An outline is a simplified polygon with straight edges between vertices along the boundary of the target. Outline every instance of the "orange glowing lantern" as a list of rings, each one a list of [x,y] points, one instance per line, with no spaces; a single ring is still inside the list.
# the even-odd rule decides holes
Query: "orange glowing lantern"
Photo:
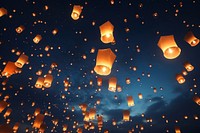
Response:
[[[33,40],[33,42],[37,44],[41,41],[42,37],[42,36],[38,34],[38,36],[37,34]]]
[[[42,124],[44,119],[44,115],[42,114],[38,114],[35,119],[33,126],[33,128],[38,128],[39,129],[40,128]]]
[[[114,41],[115,40],[113,35],[114,27],[111,23],[111,22],[108,21],[106,22],[99,27],[101,36],[101,40],[102,42],[108,44],[106,43],[110,43]]]
[[[56,35],[58,33],[58,29],[55,28],[52,32],[53,35]]]
[[[102,78],[97,78],[97,84],[98,86],[102,86]]]
[[[2,7],[1,9],[0,7],[0,17],[5,16],[3,15],[7,15],[7,10],[6,9]]]
[[[16,132],[17,132],[20,124],[19,122],[16,122],[14,126],[13,127],[13,131]]]
[[[104,75],[105,76],[110,74],[111,72],[112,66],[116,57],[116,56],[109,47],[108,49],[99,49],[98,52],[96,60],[96,65],[94,69],[95,72],[100,75]]]
[[[22,33],[25,28],[23,25],[21,25],[15,29],[17,33],[20,33],[18,34]]]
[[[131,107],[129,106],[134,106],[134,101],[132,97],[133,96],[127,96],[127,97],[128,106]]]
[[[130,78],[126,78],[126,84],[130,84],[131,82]]]
[[[16,60],[15,64],[18,68],[22,68],[24,64],[28,61],[28,56],[24,54],[21,54],[17,61]]]
[[[4,101],[0,101],[0,113],[7,107],[8,103]]]
[[[194,96],[193,99],[194,102],[200,106],[200,97],[196,96]]]
[[[109,80],[109,85],[108,90],[112,92],[115,92],[116,91],[117,83],[117,78],[113,77],[112,76]]]
[[[177,80],[179,84],[183,84],[185,82],[185,78],[180,74],[177,74],[176,76],[176,80]]]
[[[87,121],[88,123],[89,119],[89,112],[85,112],[84,121]]]
[[[4,118],[8,117],[8,115],[9,117],[12,111],[12,109],[8,108],[5,113],[4,116]]]
[[[199,39],[195,37],[192,31],[190,31],[185,35],[184,40],[193,47],[199,44]]]
[[[44,85],[44,78],[42,77],[38,77],[38,78],[35,84],[35,87],[39,89],[43,87],[42,86]]]
[[[128,110],[124,110],[123,113],[123,121],[129,121],[130,117],[130,111]]]
[[[188,62],[185,62],[184,65],[185,69],[189,72],[193,70],[194,70],[194,66]]]
[[[180,55],[181,51],[181,50],[177,45],[174,39],[174,36],[173,35],[169,35],[167,36],[161,36],[159,41],[158,44],[158,45],[163,52],[165,58],[170,59],[174,59],[178,57]]]
[[[77,131],[77,133],[82,133],[83,132],[82,128],[78,128]]]
[[[89,118],[90,120],[94,120],[96,115],[96,109],[95,108],[91,108],[89,112]]]
[[[180,127],[177,127],[176,125],[175,129],[175,133],[181,133]]]
[[[47,128],[46,124],[43,123],[40,127],[39,129],[39,133],[45,133],[45,129]]]
[[[39,112],[41,111],[40,108],[36,108],[34,114],[34,116],[36,116],[41,113]]]
[[[68,125],[65,124],[61,127],[63,127],[63,130],[62,128],[63,132],[67,131]]]
[[[143,99],[142,93],[139,93],[138,95],[139,99]]]
[[[44,76],[44,87],[48,88],[51,87],[52,82],[53,80],[53,76],[49,74],[48,74]]]
[[[14,62],[11,62],[9,60],[5,67],[1,74],[2,74],[2,76],[10,77],[11,75],[15,74],[15,73],[17,69],[17,68]]]
[[[73,12],[72,10],[71,16],[73,20],[78,20],[82,11],[82,7],[79,5],[74,5],[73,8]]]

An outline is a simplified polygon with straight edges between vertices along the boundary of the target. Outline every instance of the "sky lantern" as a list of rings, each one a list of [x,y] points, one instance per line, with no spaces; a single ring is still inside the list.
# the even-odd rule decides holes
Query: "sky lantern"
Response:
[[[89,112],[85,112],[84,119],[84,121],[87,121],[88,123],[89,119]]]
[[[116,56],[109,47],[108,49],[99,49],[98,52],[96,60],[96,67],[95,65],[94,70],[97,74],[105,76],[110,74],[111,72],[112,66],[116,57]]]
[[[196,96],[194,96],[193,99],[194,102],[200,106],[200,97]]]
[[[64,124],[62,127],[64,128],[62,129],[64,133],[65,131],[66,133],[68,126],[68,125]]]
[[[127,96],[127,102],[129,107],[132,106],[134,106],[134,101],[132,97],[133,96]]]
[[[37,34],[33,40],[33,42],[37,44],[41,41],[42,37],[42,36],[38,34],[38,36]]]
[[[102,86],[102,78],[99,78],[98,76],[97,80],[97,84],[98,86]]]
[[[101,41],[106,44],[109,43],[113,42],[115,40],[113,35],[114,27],[111,23],[112,22],[108,21],[106,22],[99,27],[101,36]]]
[[[56,35],[58,33],[58,29],[56,27],[52,32],[53,35]]]
[[[185,69],[189,72],[193,70],[194,70],[194,66],[188,62],[185,62],[184,65]]]
[[[117,78],[113,77],[112,76],[109,80],[109,85],[108,90],[112,92],[115,92],[116,91],[117,83]]]
[[[35,84],[35,87],[39,89],[43,87],[44,83],[44,78],[42,77],[38,77],[38,78]]]
[[[78,20],[82,11],[82,7],[79,5],[74,5],[73,8],[73,12],[72,10],[71,16],[73,20]]]
[[[9,116],[10,116],[10,115],[12,111],[12,109],[10,108],[8,108],[5,113],[4,115],[4,119],[5,118]]]
[[[53,80],[53,76],[49,74],[46,74],[44,77],[44,87],[48,88],[51,87],[52,82]]]
[[[170,35],[166,36],[161,36],[159,40],[158,45],[163,52],[164,57],[167,59],[174,59],[178,57],[180,55],[181,51],[181,50],[177,45],[174,39],[174,36],[173,35]]]
[[[14,133],[18,131],[20,123],[18,122],[17,121],[13,127],[13,129]]]
[[[8,103],[5,101],[0,101],[0,113],[7,107]]]
[[[41,111],[40,108],[36,108],[34,114],[34,116],[36,116],[41,113],[39,112]]]
[[[15,29],[18,34],[22,33],[25,28],[23,25],[18,26],[16,29]]]
[[[177,80],[179,84],[183,84],[185,82],[185,78],[180,74],[177,74],[176,76],[176,80]]]
[[[39,129],[40,128],[42,124],[44,119],[44,115],[42,114],[38,114],[35,119],[33,126],[33,128],[38,128]]]
[[[199,44],[199,39],[195,37],[192,31],[190,31],[185,35],[184,40],[189,44],[191,44],[189,45],[193,47]]]
[[[142,93],[139,93],[138,95],[139,99],[143,99]]]
[[[77,133],[82,133],[83,131],[83,129],[82,128],[78,128],[77,131]]]
[[[131,82],[130,78],[126,78],[126,84],[130,84]]]
[[[0,7],[0,17],[5,16],[3,15],[7,15],[7,10],[6,9],[2,7],[1,9]]]
[[[89,111],[89,118],[90,120],[94,120],[96,115],[96,109],[95,108],[91,108]]]
[[[47,128],[46,124],[43,123],[40,127],[39,129],[39,133],[45,133],[45,129]]]
[[[130,117],[130,111],[128,110],[124,110],[123,113],[123,121],[129,121]]]
[[[2,74],[2,76],[10,77],[11,75],[15,74],[15,73],[17,69],[17,68],[14,62],[11,62],[9,60],[5,67],[1,74]]]
[[[181,133],[180,127],[177,127],[176,125],[175,129],[175,133]]]
[[[22,68],[24,64],[28,61],[28,56],[24,54],[21,54],[17,61],[16,60],[15,64],[18,68]]]

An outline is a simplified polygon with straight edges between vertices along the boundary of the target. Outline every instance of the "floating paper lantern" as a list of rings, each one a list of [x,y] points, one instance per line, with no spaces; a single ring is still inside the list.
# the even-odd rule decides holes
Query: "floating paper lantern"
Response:
[[[18,122],[17,121],[13,127],[13,131],[16,132],[18,131],[20,123]]]
[[[97,84],[98,86],[102,86],[102,78],[97,78]]]
[[[62,129],[64,133],[65,131],[66,133],[68,126],[68,125],[64,124],[62,127],[64,128]]]
[[[73,12],[72,10],[71,16],[73,20],[78,20],[82,11],[82,7],[79,5],[74,5],[73,8]]]
[[[200,107],[200,97],[196,96],[194,96],[193,99],[193,101],[199,105]]]
[[[117,92],[121,92],[122,90],[121,86],[119,85],[117,85]]]
[[[69,86],[69,82],[66,78],[63,82],[65,87],[68,87]]]
[[[190,62],[185,62],[184,65],[185,69],[189,72],[193,70],[194,70],[194,66],[189,63]]]
[[[38,77],[38,78],[35,84],[35,87],[39,89],[43,87],[44,83],[44,78],[42,77]]]
[[[0,113],[7,107],[8,103],[4,101],[0,101]]]
[[[186,70],[183,70],[182,73],[185,77],[188,73]]]
[[[101,36],[101,40],[102,42],[108,44],[106,43],[110,43],[114,41],[113,30],[114,32],[114,27],[111,23],[111,22],[108,21],[106,22],[99,27]]]
[[[170,59],[174,59],[178,57],[180,55],[181,51],[181,50],[177,45],[174,39],[174,36],[173,35],[169,35],[167,36],[161,36],[159,41],[158,44],[158,45],[163,52],[165,58]]]
[[[126,78],[126,84],[130,84],[131,82],[130,78]]]
[[[40,108],[36,108],[34,114],[34,116],[36,116],[41,113],[39,112],[41,111]]]
[[[85,112],[84,121],[87,121],[88,123],[89,119],[89,112]]]
[[[177,74],[176,76],[176,80],[177,80],[179,84],[183,84],[185,82],[185,78],[180,74]]]
[[[95,108],[91,108],[89,112],[89,118],[90,120],[94,120],[96,115],[96,109]]]
[[[52,32],[53,35],[56,35],[58,33],[58,29],[54,29]]]
[[[44,87],[48,88],[51,87],[52,82],[53,80],[53,76],[49,74],[47,74],[46,76],[45,74],[44,81]]]
[[[199,44],[199,39],[195,37],[192,31],[190,31],[185,35],[184,40],[193,47]]]
[[[142,93],[139,93],[138,95],[139,99],[143,99]]]
[[[83,132],[82,128],[78,128],[77,131],[77,133],[82,133]]]
[[[44,119],[44,115],[42,114],[38,114],[35,119],[33,126],[33,128],[38,128],[39,129],[40,128],[42,124]]]
[[[41,41],[42,37],[42,36],[38,34],[38,36],[37,34],[33,40],[33,42],[37,44]]]
[[[5,124],[4,125],[0,125],[0,133],[13,133],[13,130],[9,125]]]
[[[116,91],[117,83],[117,78],[113,77],[112,76],[109,80],[109,85],[108,90],[112,92],[115,92]]]
[[[25,28],[23,25],[21,25],[15,29],[17,33],[20,33],[18,34],[22,33]]]
[[[132,106],[134,106],[134,101],[132,97],[133,96],[127,96],[127,102],[129,107]]]
[[[17,68],[14,62],[11,62],[9,60],[5,67],[1,74],[2,74],[2,76],[10,77],[11,75],[15,74],[15,73],[17,69]]]
[[[8,108],[5,113],[4,116],[4,118],[8,117],[8,115],[9,117],[12,111],[12,109]]]
[[[123,121],[129,121],[130,117],[130,111],[128,110],[124,110],[123,113]]]
[[[17,61],[16,60],[15,64],[18,68],[22,68],[24,64],[28,61],[28,56],[24,54],[21,54]]]
[[[177,127],[176,125],[175,129],[175,133],[181,133],[180,127]]]
[[[110,74],[111,72],[112,66],[116,57],[116,56],[109,47],[108,49],[99,49],[98,52],[96,60],[96,65],[94,69],[95,72],[100,75],[104,75],[105,76]]]
[[[45,129],[47,128],[46,124],[43,123],[40,127],[39,129],[39,133],[45,133]]]
[[[0,17],[5,16],[3,15],[7,15],[7,10],[6,9],[2,7],[1,9],[0,7]]]

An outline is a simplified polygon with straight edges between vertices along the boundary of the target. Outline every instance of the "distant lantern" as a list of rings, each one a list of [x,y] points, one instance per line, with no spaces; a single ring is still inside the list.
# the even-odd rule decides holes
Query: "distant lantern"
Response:
[[[195,37],[192,31],[190,31],[185,35],[184,40],[193,47],[199,44],[199,39]]]
[[[126,78],[126,84],[130,84],[131,82],[130,78]]]
[[[109,85],[108,90],[112,92],[116,92],[117,82],[117,78],[113,77],[112,76],[109,80]]]
[[[96,115],[96,109],[95,108],[91,108],[89,112],[89,118],[90,120],[94,120]]]
[[[62,127],[64,128],[62,129],[64,133],[65,131],[66,133],[68,126],[68,125],[64,124]]]
[[[182,73],[185,77],[188,73],[186,70],[183,70]]]
[[[194,96],[193,99],[194,102],[200,106],[200,97],[196,96]]]
[[[82,11],[82,7],[79,5],[74,5],[73,8],[73,12],[72,10],[71,16],[73,20],[78,20]]]
[[[20,123],[18,122],[17,121],[13,127],[13,131],[16,132],[18,131]]]
[[[132,106],[134,106],[134,101],[132,97],[133,96],[127,96],[127,102],[129,107]]]
[[[48,88],[51,87],[52,82],[53,80],[53,76],[49,74],[48,74],[44,76],[44,87]]]
[[[175,129],[175,133],[181,133],[180,127],[177,127],[176,125]]]
[[[89,119],[89,112],[85,112],[84,121],[87,121],[88,123]]]
[[[4,119],[5,118],[9,116],[10,116],[10,115],[12,111],[12,109],[10,108],[8,108],[5,113],[4,115]]]
[[[69,82],[66,78],[63,82],[65,87],[68,87],[69,86]]]
[[[39,133],[45,133],[45,129],[47,128],[46,124],[43,123],[40,127],[39,129]]]
[[[142,93],[139,93],[138,95],[139,99],[143,99]]]
[[[102,86],[102,78],[97,78],[97,84],[98,86]]]
[[[16,60],[15,64],[18,68],[22,68],[25,63],[27,63],[28,59],[28,56],[24,54],[21,54],[17,61]]]
[[[34,116],[36,116],[41,113],[39,112],[41,111],[40,108],[36,108],[34,114]]]
[[[18,34],[19,32],[19,34],[23,32],[25,28],[23,25],[21,25],[15,29]]]
[[[17,69],[17,68],[14,62],[11,62],[9,60],[5,67],[1,74],[2,74],[2,76],[10,77],[11,75],[15,74],[15,73]]]
[[[0,101],[0,113],[7,107],[8,103],[4,101]]]
[[[176,76],[176,80],[177,80],[179,84],[183,84],[185,82],[185,78],[180,74],[177,74]]]
[[[184,65],[185,69],[189,72],[193,70],[194,68],[194,66],[188,62],[185,62]]]
[[[38,36],[37,34],[33,40],[33,42],[37,44],[41,41],[42,37],[42,36],[38,34]]]
[[[111,23],[111,22],[108,21],[106,22],[99,27],[101,36],[101,40],[102,42],[108,44],[106,43],[111,43],[115,40],[113,35],[114,27]]]
[[[130,111],[128,110],[124,110],[123,113],[123,121],[129,121],[130,117]]]
[[[2,7],[1,9],[0,7],[0,17],[5,16],[3,15],[7,15],[7,10],[6,9]]]
[[[42,124],[44,119],[44,115],[42,114],[38,114],[35,119],[33,126],[33,128],[38,128],[39,129],[40,128]]]
[[[13,130],[9,125],[5,124],[4,125],[0,125],[0,133],[13,133]]]
[[[43,87],[44,83],[44,78],[42,77],[38,77],[38,78],[35,84],[35,87],[39,89]]]
[[[117,91],[120,92],[122,91],[122,89],[120,85],[117,85]]]
[[[82,128],[78,128],[77,131],[77,133],[82,133],[83,132]]]
[[[52,32],[53,35],[56,35],[58,33],[58,29],[55,28]]]
[[[109,75],[111,72],[112,66],[116,57],[116,56],[109,47],[108,49],[99,49],[98,52],[96,60],[96,67],[95,65],[94,70],[97,74],[107,76],[105,75]]]
[[[170,35],[166,36],[161,36],[159,41],[158,44],[158,45],[163,52],[165,58],[170,59],[174,59],[180,55],[181,51],[181,50],[177,45],[174,39],[174,36],[173,35]]]

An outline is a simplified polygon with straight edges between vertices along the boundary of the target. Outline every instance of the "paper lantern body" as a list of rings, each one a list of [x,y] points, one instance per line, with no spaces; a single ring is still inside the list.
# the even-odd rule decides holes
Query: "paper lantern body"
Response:
[[[129,106],[134,106],[134,101],[132,97],[133,96],[127,96],[127,97],[128,106],[131,107]]]
[[[47,74],[46,76],[45,74],[44,81],[44,87],[48,88],[51,87],[52,82],[53,80],[53,76],[49,74]]]
[[[79,5],[74,5],[73,8],[73,12],[72,10],[71,16],[73,20],[78,20],[82,11],[82,7]]]
[[[180,84],[181,84],[185,83],[185,79],[181,74],[177,74],[176,77],[177,82]]]
[[[42,37],[41,35],[36,35],[34,39],[33,38],[33,42],[37,44],[41,41]]]
[[[111,43],[115,41],[113,34],[114,28],[114,26],[108,21],[106,22],[99,27],[101,36],[101,41],[106,44],[109,43]]]
[[[193,47],[199,44],[199,39],[194,36],[193,32],[189,31],[185,36],[184,39],[188,44],[191,44],[189,45]]]
[[[44,119],[44,115],[42,114],[38,114],[35,119],[33,126],[33,128],[38,128],[39,129],[40,128],[42,124]]]
[[[35,87],[39,89],[43,87],[44,83],[44,78],[42,77],[38,77],[38,78],[35,84]]]
[[[189,72],[193,70],[194,70],[194,66],[189,63],[190,62],[185,62],[184,65],[185,69]]]
[[[1,17],[5,15],[7,15],[7,10],[4,8],[0,8],[0,17]]]
[[[109,80],[109,85],[108,90],[112,92],[116,92],[117,82],[117,78],[113,77],[112,76]]]
[[[28,56],[24,54],[21,54],[17,61],[16,60],[15,64],[18,68],[22,68],[24,64],[28,61]]]
[[[23,25],[21,25],[15,29],[18,34],[22,33],[25,28]]]
[[[17,69],[17,68],[14,62],[11,62],[9,60],[5,67],[3,71],[2,72],[2,76],[10,77],[12,75],[16,73]]]

